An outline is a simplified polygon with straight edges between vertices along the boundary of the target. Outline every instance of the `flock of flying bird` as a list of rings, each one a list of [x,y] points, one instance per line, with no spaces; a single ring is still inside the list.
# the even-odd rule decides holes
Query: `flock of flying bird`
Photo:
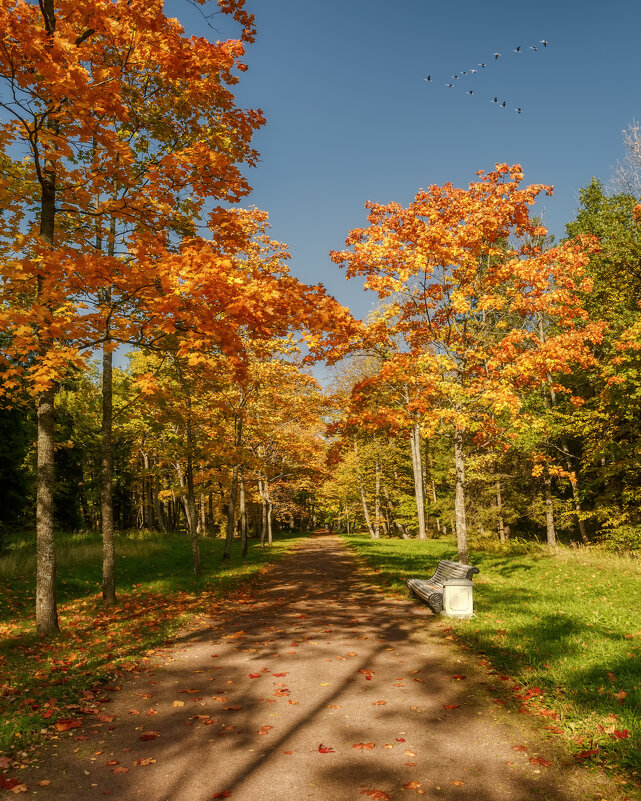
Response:
[[[479,73],[479,69],[475,68],[473,69],[465,70],[450,77],[453,81]],[[536,45],[531,45],[525,48],[518,46],[512,50],[515,54],[519,54],[527,50],[532,50],[535,54],[540,48]],[[489,102],[491,102],[502,108],[507,109],[507,101],[501,100],[496,96]],[[499,52],[493,53],[493,60],[496,61],[503,55]],[[545,39],[538,42],[543,48],[547,48],[548,43]],[[476,66],[481,69],[486,69],[486,63],[480,63]],[[424,80],[428,83],[432,83],[432,76],[428,75]],[[517,107],[513,110],[520,114],[524,110],[520,107]],[[454,87],[457,84],[449,82],[445,85],[450,88]],[[474,94],[474,90],[467,90],[466,92],[469,96]]]

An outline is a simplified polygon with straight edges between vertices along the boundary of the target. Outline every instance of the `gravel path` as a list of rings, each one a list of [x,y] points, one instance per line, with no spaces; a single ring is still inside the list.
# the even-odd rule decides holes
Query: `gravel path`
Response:
[[[228,797],[235,801],[352,801],[425,798],[485,801],[527,800],[570,801],[621,797],[586,770],[554,755],[554,743],[532,728],[525,716],[506,712],[491,702],[494,680],[436,628],[438,619],[415,601],[388,597],[371,584],[359,561],[336,536],[316,536],[265,572],[261,587],[225,612],[196,620],[171,643],[151,656],[147,669],[129,675],[102,694],[102,717],[59,735],[53,754],[44,754],[40,768],[24,772],[27,793],[61,801],[112,796],[120,801],[196,801]],[[551,764],[531,764],[540,757]]]

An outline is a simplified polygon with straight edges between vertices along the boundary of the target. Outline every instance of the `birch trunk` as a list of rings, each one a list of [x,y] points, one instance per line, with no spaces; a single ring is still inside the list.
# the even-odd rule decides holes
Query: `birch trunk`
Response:
[[[553,502],[551,488],[552,483],[551,478],[547,470],[545,470],[543,477],[544,496],[546,519],[546,528],[547,544],[552,548],[557,548],[557,543],[554,519]]]
[[[420,425],[417,421],[411,430],[410,437],[411,452],[418,523],[418,540],[427,540],[425,518],[425,505],[422,458],[420,443]]]
[[[454,434],[454,451],[456,478],[455,497],[455,520],[458,554],[458,561],[468,564],[468,552],[466,518],[465,507],[465,464],[463,440],[463,430],[456,428]]]
[[[506,543],[506,537],[503,517],[502,514],[502,488],[501,481],[497,480],[495,485],[496,489],[497,509],[498,527],[499,539],[501,543]]]

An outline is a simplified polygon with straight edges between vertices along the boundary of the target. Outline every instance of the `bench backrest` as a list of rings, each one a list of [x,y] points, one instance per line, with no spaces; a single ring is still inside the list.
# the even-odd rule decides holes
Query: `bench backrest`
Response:
[[[445,580],[462,578],[471,579],[474,574],[480,572],[478,568],[458,562],[446,560],[441,560],[438,565],[432,580],[441,583]]]

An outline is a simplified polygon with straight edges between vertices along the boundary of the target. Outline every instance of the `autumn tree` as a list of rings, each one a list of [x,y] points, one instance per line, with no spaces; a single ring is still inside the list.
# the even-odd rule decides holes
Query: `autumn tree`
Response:
[[[1,129],[3,178],[1,188],[3,253],[2,322],[12,338],[4,350],[3,390],[12,391],[20,374],[26,374],[38,408],[38,461],[37,528],[38,549],[37,630],[44,635],[57,630],[53,501],[54,403],[57,382],[70,365],[81,365],[80,351],[88,352],[102,340],[117,340],[115,317],[108,301],[116,274],[125,283],[138,276],[127,268],[140,252],[166,247],[166,231],[176,217],[193,221],[207,196],[236,200],[249,189],[236,164],[254,161],[255,155],[248,145],[253,130],[263,122],[260,113],[236,110],[228,87],[236,82],[235,67],[242,69],[242,41],[211,44],[202,39],[184,37],[179,24],[163,15],[161,2],[71,2],[67,0],[44,0],[38,4],[22,1],[0,3],[0,21],[4,34],[0,57],[1,103],[5,115]],[[219,5],[243,26],[243,40],[253,39],[252,18],[243,11],[243,1],[224,1]],[[113,222],[128,231],[121,260],[111,245],[104,254],[101,243],[113,236]],[[84,298],[99,299],[98,307],[86,309]],[[139,290],[128,285],[130,300]]]
[[[435,406],[440,422],[451,430],[456,474],[455,513],[459,560],[468,560],[465,506],[465,451],[471,440],[491,442],[503,418],[519,414],[521,391],[590,359],[585,343],[599,339],[602,327],[589,321],[578,293],[590,289],[585,274],[590,248],[579,240],[544,250],[532,242],[545,231],[530,219],[529,209],[541,192],[551,193],[551,188],[539,185],[521,187],[523,176],[519,166],[500,165],[464,190],[448,184],[419,192],[407,209],[396,203],[385,205],[367,203],[369,227],[352,231],[346,242],[349,249],[331,254],[334,261],[347,267],[347,276],[366,275],[365,286],[388,301],[389,313],[378,334],[388,348],[394,343],[400,352],[410,354],[439,402]],[[541,343],[535,321],[541,311],[556,322],[556,332]]]

